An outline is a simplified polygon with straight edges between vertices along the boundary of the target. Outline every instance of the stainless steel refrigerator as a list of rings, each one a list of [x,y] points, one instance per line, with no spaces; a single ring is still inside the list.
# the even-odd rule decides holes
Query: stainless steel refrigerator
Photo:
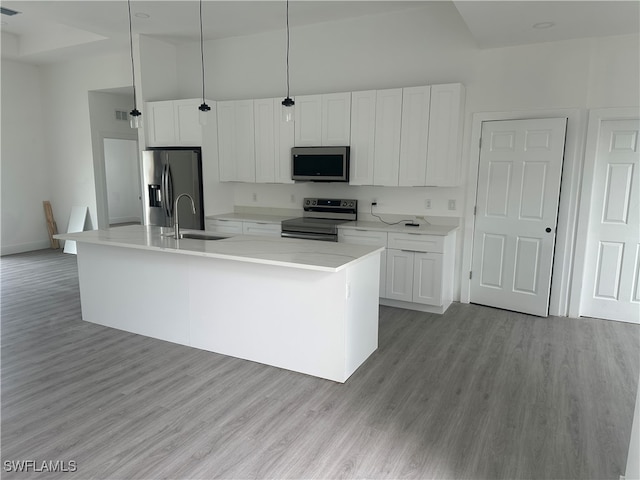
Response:
[[[143,219],[145,225],[172,226],[174,214],[174,201],[181,193],[187,193],[193,198],[196,210],[196,214],[192,213],[191,203],[188,198],[181,198],[178,207],[180,228],[204,230],[204,221],[202,191],[202,165],[200,148],[189,148],[169,147],[167,148],[156,148],[143,151],[142,163]]]

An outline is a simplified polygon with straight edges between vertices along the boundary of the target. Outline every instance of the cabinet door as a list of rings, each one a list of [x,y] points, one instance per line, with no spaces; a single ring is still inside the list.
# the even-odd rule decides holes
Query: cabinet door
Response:
[[[235,160],[236,156],[235,149],[235,106],[233,101],[220,101],[217,105],[218,146],[219,158],[219,171],[220,181],[237,181],[237,176],[236,170],[237,164]]]
[[[277,183],[294,183],[291,177],[291,150],[294,145],[295,137],[295,131],[294,122],[287,122],[282,119],[281,108],[281,98],[274,99],[274,112],[275,140],[275,164],[274,181]]]
[[[442,294],[442,279],[443,255],[438,253],[428,253],[414,252],[413,302],[437,306],[443,305]]]
[[[175,145],[176,141],[176,135],[174,115],[174,106],[172,101],[161,101],[159,102],[146,102],[146,109],[147,118],[146,123],[147,146],[151,147],[156,146],[168,146]]]
[[[235,101],[235,145],[237,168],[237,180],[243,182],[255,182],[255,152],[253,100],[244,100],[242,101]]]
[[[199,120],[199,112],[198,107],[202,101],[198,99],[190,99],[188,100],[179,100],[174,102],[174,113],[176,133],[176,140],[178,145],[191,146],[202,146],[202,126]]]
[[[374,159],[374,185],[391,186],[398,186],[399,157],[402,103],[402,89],[390,89],[377,91],[376,108],[375,144]]]
[[[400,250],[391,249],[387,249],[387,269],[386,292],[385,297],[403,301],[411,302],[413,297],[413,287],[414,277],[413,273],[414,265],[414,253]]]
[[[257,235],[277,237],[281,236],[281,225],[277,224],[261,222],[249,222],[245,221],[243,224],[243,234],[248,235]]]
[[[447,84],[431,86],[430,126],[429,131],[426,177],[426,185],[433,186],[458,186],[460,182],[460,165],[464,111],[464,87],[460,84]]]
[[[207,219],[205,222],[206,230],[219,233],[232,235],[243,234],[243,222],[241,221],[221,219]]]
[[[295,100],[295,146],[318,146],[322,144],[322,95],[309,95],[305,96],[297,96]]]
[[[346,146],[350,145],[350,126],[351,104],[351,92],[339,93],[322,95],[322,132],[321,145],[328,146]]]
[[[352,92],[351,121],[350,160],[350,184],[355,185],[373,185],[374,177],[374,157],[375,135],[376,109],[376,90],[369,91]]]
[[[430,86],[403,88],[402,107],[401,144],[399,167],[399,186],[425,186],[427,159],[427,147],[429,126]]]
[[[275,141],[276,137],[274,115],[274,99],[254,100],[255,164],[255,180],[259,183],[273,183],[275,180],[275,164],[276,154]]]

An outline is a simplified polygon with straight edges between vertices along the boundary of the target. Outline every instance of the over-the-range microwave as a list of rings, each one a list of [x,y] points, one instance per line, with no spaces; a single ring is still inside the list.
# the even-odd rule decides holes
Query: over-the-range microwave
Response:
[[[297,181],[336,182],[349,182],[349,168],[350,146],[317,146],[315,147],[293,147],[291,151],[292,157],[292,180]]]

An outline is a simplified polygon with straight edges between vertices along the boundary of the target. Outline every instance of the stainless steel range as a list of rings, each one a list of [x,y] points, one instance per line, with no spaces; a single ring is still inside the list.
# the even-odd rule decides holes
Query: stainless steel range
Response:
[[[294,218],[282,221],[282,237],[338,242],[338,225],[347,222],[357,220],[357,200],[349,199],[305,198],[303,204],[303,217]]]

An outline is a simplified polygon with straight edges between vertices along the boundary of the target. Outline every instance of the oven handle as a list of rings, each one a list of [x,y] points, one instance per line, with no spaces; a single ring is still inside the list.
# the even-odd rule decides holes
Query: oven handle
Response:
[[[308,233],[302,233],[298,232],[292,233],[282,231],[281,237],[292,238],[313,240],[330,241],[337,242],[337,235],[318,234]]]

